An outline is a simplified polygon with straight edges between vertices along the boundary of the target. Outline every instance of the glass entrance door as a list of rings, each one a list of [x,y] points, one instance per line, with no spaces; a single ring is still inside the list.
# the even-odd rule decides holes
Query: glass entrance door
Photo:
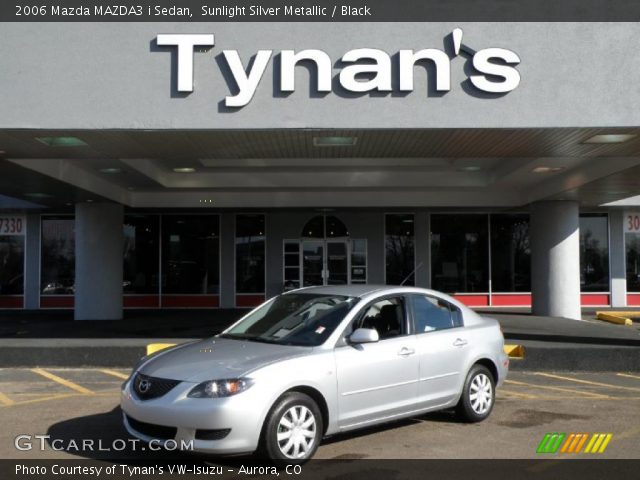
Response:
[[[325,242],[322,240],[306,240],[302,242],[301,254],[302,258],[302,287],[320,285],[324,285],[325,271],[325,250],[324,246]]]
[[[302,254],[302,286],[331,285],[343,285],[349,283],[349,252],[347,240],[304,240],[302,243],[301,256]]]
[[[327,241],[326,247],[326,273],[325,277],[327,285],[344,285],[349,284],[349,265],[348,246],[346,241],[336,240]]]

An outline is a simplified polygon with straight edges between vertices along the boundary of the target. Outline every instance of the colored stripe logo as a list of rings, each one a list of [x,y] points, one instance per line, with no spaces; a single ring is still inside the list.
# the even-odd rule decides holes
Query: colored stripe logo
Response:
[[[536,453],[541,454],[554,454],[558,453],[565,454],[576,454],[580,453],[591,454],[601,454],[604,452],[612,438],[612,433],[595,433],[591,434],[587,433],[546,433],[537,448]]]

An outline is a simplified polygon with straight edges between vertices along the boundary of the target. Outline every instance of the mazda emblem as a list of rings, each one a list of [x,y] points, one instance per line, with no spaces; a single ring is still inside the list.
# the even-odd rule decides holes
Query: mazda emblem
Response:
[[[140,393],[145,393],[149,390],[151,386],[151,382],[145,379],[144,379],[140,381],[138,385],[138,389]]]

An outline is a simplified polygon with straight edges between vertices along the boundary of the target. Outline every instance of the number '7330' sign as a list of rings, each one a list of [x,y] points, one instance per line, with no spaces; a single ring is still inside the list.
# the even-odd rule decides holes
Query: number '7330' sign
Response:
[[[24,216],[16,215],[0,215],[0,236],[4,236],[8,235],[13,236],[21,236],[25,234],[26,224]]]

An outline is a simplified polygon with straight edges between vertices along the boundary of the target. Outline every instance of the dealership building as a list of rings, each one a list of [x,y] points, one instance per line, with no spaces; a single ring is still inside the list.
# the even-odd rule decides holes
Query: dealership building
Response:
[[[447,292],[476,309],[530,307],[535,314],[580,318],[581,308],[640,306],[640,170],[640,58],[632,49],[640,37],[639,23],[4,23],[0,39],[0,309],[74,309],[76,320],[122,318],[125,309],[250,307],[282,291],[305,286],[369,283],[428,287]]]

